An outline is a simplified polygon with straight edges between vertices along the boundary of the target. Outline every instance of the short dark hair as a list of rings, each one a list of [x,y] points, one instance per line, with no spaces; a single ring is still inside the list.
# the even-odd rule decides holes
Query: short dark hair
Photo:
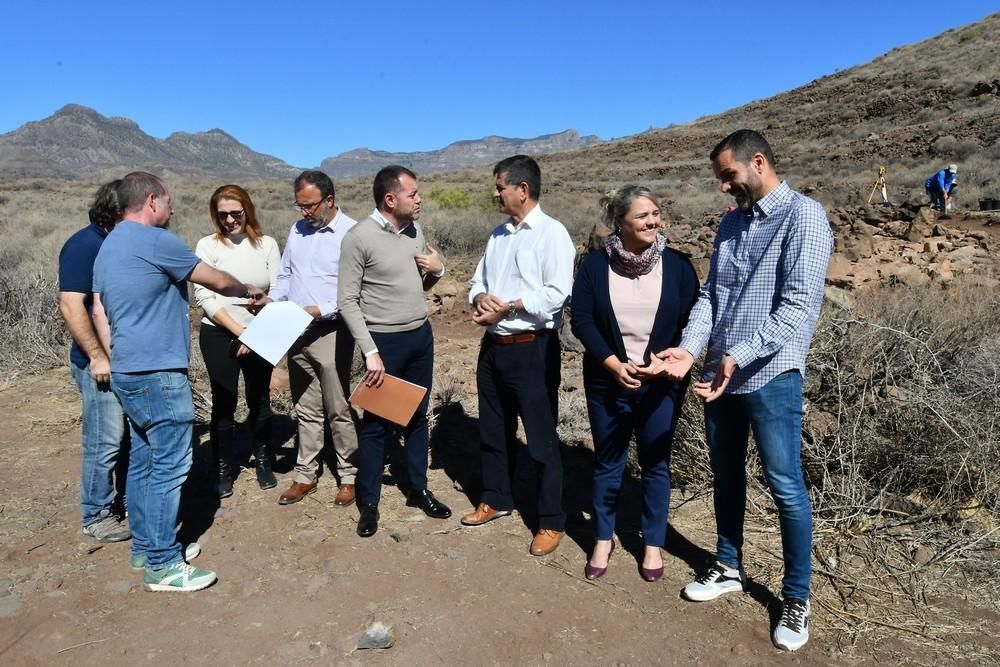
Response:
[[[518,185],[523,182],[528,185],[529,198],[535,201],[540,200],[541,180],[541,170],[536,161],[528,155],[514,155],[498,162],[493,171],[494,177],[503,175],[506,185]]]
[[[167,191],[162,182],[155,176],[147,172],[138,171],[127,174],[121,181],[117,189],[120,207],[123,212],[134,211],[141,209],[149,195],[153,195],[159,198],[165,197]]]
[[[307,185],[313,185],[319,190],[323,199],[330,197],[335,197],[335,188],[332,179],[325,172],[318,170],[305,170],[295,179],[293,187],[294,192],[297,192]]]
[[[735,159],[742,164],[748,164],[755,154],[760,153],[765,157],[772,168],[776,165],[771,147],[761,134],[749,129],[741,129],[730,134],[715,147],[710,154],[710,160],[715,161],[720,154],[727,150],[731,150]]]
[[[116,179],[101,186],[97,191],[93,202],[88,212],[90,222],[108,229],[123,218],[123,211],[120,203],[119,188],[123,179]]]
[[[390,165],[381,169],[376,175],[373,182],[373,195],[375,203],[377,209],[382,210],[385,195],[389,193],[396,193],[400,188],[400,180],[401,176],[405,175],[416,180],[416,176],[414,172],[404,166],[398,165]]]

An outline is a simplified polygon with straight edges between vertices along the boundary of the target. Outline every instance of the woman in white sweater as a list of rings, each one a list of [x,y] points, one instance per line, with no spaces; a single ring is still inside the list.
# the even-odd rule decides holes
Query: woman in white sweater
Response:
[[[271,464],[271,430],[270,383],[272,366],[237,340],[254,317],[245,307],[246,299],[227,297],[195,284],[194,293],[197,304],[204,310],[199,342],[211,384],[212,404],[210,435],[218,467],[218,492],[221,499],[233,494],[233,454],[234,420],[238,397],[239,373],[243,374],[249,415],[247,422],[253,430],[253,449],[257,480],[262,490],[277,486]],[[276,240],[262,233],[250,195],[238,185],[224,185],[216,190],[210,199],[209,210],[216,232],[199,240],[195,251],[198,257],[213,267],[226,271],[246,283],[268,291],[275,281],[279,270],[280,253]]]

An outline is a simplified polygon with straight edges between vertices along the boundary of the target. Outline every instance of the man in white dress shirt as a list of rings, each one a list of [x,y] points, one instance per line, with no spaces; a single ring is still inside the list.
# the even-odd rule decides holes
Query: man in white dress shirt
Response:
[[[510,514],[514,507],[511,481],[517,445],[516,432],[518,415],[524,426],[528,453],[534,463],[538,482],[537,503],[537,530],[530,546],[530,554],[540,556],[553,552],[558,545],[565,527],[565,513],[562,508],[562,465],[556,426],[558,418],[557,393],[560,380],[560,348],[558,336],[564,306],[571,292],[575,248],[563,224],[545,214],[539,205],[541,174],[538,164],[530,156],[518,155],[499,161],[493,172],[496,178],[495,201],[509,219],[493,231],[473,277],[469,298],[475,322],[486,328],[477,366],[483,492],[476,510],[461,519],[464,525],[476,526]]]

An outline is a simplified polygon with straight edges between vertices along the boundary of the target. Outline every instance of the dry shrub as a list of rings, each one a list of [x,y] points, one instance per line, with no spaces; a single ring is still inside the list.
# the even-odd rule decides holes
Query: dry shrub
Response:
[[[967,287],[949,292],[923,289],[882,290],[863,296],[851,312],[827,313],[818,329],[810,360],[811,372],[809,398],[813,407],[833,419],[812,421],[821,426],[804,452],[808,459],[822,463],[822,477],[816,477],[820,467],[812,466],[820,516],[831,517],[844,506],[875,511],[887,505],[886,495],[921,499],[916,504],[936,509],[980,505],[996,518],[1000,509],[1000,475],[994,462],[1000,457],[1000,359],[1000,321],[996,316],[1000,297],[985,288]]]
[[[61,322],[58,306],[57,286],[51,278],[37,274],[23,274],[3,268],[0,272],[0,366],[3,370],[0,376],[6,379],[38,372],[66,362],[70,340]]]

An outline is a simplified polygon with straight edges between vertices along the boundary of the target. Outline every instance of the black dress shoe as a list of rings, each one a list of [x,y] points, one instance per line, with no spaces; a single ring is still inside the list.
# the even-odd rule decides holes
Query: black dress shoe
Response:
[[[421,508],[429,517],[443,519],[449,518],[452,513],[450,509],[445,504],[441,502],[427,489],[410,492],[407,505]]]
[[[357,526],[357,534],[361,537],[369,537],[375,534],[378,528],[379,514],[377,505],[366,505],[358,503],[360,515]]]

